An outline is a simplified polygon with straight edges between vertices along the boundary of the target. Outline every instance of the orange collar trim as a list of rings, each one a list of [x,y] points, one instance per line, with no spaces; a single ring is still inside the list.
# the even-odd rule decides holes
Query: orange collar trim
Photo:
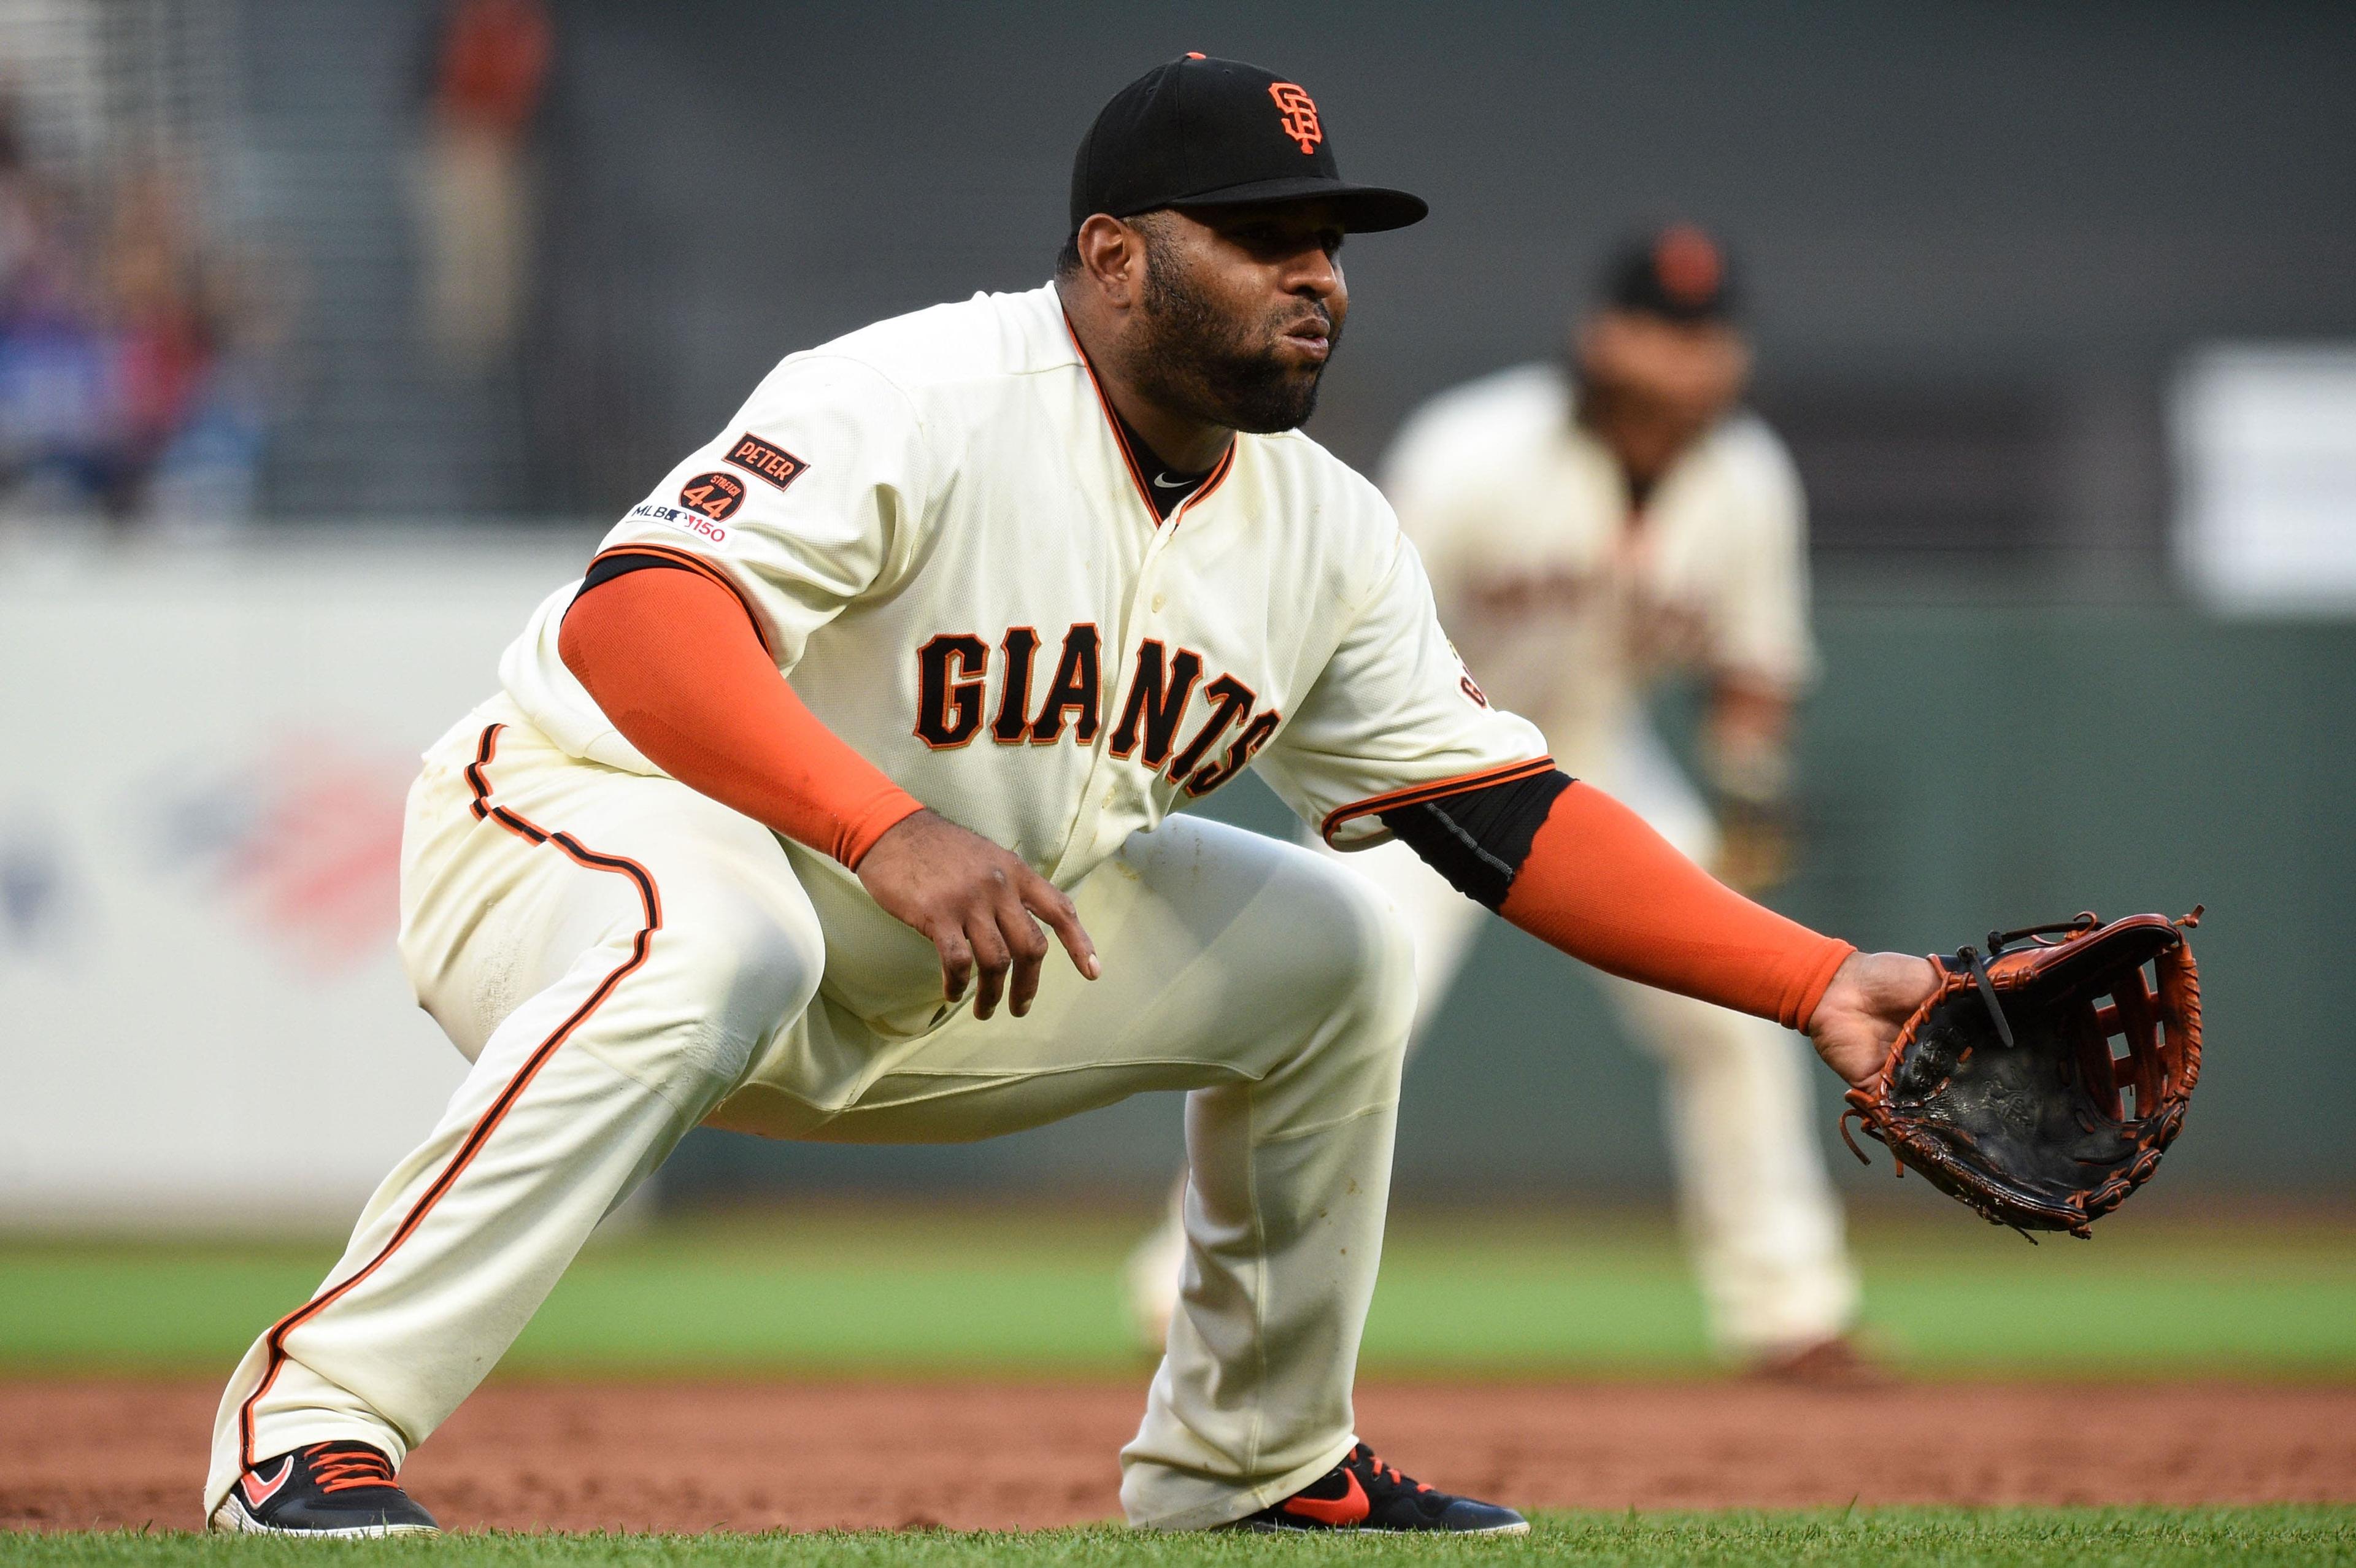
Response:
[[[1139,467],[1119,418],[1070,320],[1067,310],[1062,313],[1066,331],[1098,402],[1111,438],[1150,519],[1158,529],[1165,519],[1155,506],[1144,475]],[[1183,516],[1219,487],[1232,470],[1240,435],[1233,435],[1226,452],[1197,490],[1171,513],[1167,520],[1174,527]]]

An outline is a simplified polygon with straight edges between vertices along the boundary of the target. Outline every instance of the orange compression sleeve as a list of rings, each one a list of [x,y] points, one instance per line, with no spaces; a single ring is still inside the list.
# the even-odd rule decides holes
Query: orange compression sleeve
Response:
[[[1618,976],[1779,1021],[1788,1028],[1804,1029],[1836,971],[1854,948],[1844,942],[1820,935],[1731,891],[1677,852],[1631,810],[1601,791],[1576,782],[1558,795],[1499,910],[1506,920],[1575,957]]]
[[[667,568],[635,571],[597,583],[579,595],[562,622],[560,656],[622,734],[672,778],[852,869],[883,833],[922,805],[822,724],[790,688],[764,648],[744,606],[726,587],[697,571]]]

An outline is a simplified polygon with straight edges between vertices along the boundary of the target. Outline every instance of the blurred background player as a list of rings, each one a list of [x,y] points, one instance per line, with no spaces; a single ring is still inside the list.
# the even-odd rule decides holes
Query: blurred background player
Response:
[[[514,350],[529,304],[534,221],[540,200],[530,140],[545,91],[554,43],[553,21],[541,0],[448,0],[433,26],[416,191],[421,244],[420,318],[441,362],[455,369],[493,368]]]
[[[1772,431],[1740,404],[1750,366],[1722,246],[1697,228],[1680,223],[1638,238],[1612,259],[1594,305],[1571,327],[1564,362],[1515,366],[1440,395],[1408,419],[1383,464],[1382,485],[1427,564],[1445,625],[1490,699],[1540,724],[1559,767],[1622,798],[1681,850],[1746,892],[1770,889],[1789,870],[1790,717],[1816,662],[1806,613],[1804,500],[1793,462]],[[1626,1026],[1666,1068],[1666,1107],[1683,1211],[1716,1342],[1730,1357],[1771,1374],[1848,1378],[1866,1371],[1851,1342],[1858,1290],[1813,1129],[1800,1040],[1772,1023],[1599,976]],[[1418,1038],[1427,1033],[1478,934],[1480,912],[1399,842],[1345,858],[1395,898],[1413,932],[1421,997]],[[1140,1336],[1158,1345],[1180,1282],[1181,1236],[1168,1221],[1132,1254],[1129,1290]],[[1698,677],[1708,692],[1698,746],[1708,797],[1689,780],[1653,727],[1646,699],[1671,676]]]

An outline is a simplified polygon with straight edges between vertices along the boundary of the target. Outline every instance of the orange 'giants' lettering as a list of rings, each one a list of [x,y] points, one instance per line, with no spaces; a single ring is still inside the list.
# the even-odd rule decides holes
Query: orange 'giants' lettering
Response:
[[[1021,742],[1028,732],[1027,716],[1033,669],[1040,640],[1036,628],[1024,626],[1010,628],[1001,645],[1007,667],[998,710],[991,726],[992,740],[1004,745]]]
[[[1186,780],[1183,785],[1188,795],[1199,797],[1218,788],[1243,770],[1281,724],[1281,715],[1271,709],[1252,720],[1229,747],[1222,762],[1201,769]]]
[[[1169,755],[1180,720],[1202,672],[1201,656],[1185,648],[1169,656],[1162,641],[1151,638],[1141,645],[1128,699],[1109,745],[1113,756],[1126,759],[1144,742],[1141,759],[1149,770],[1159,770]]]
[[[1098,690],[1100,678],[1099,633],[1094,623],[1075,624],[1065,636],[1060,658],[1050,681],[1042,708],[1029,729],[1033,744],[1052,743],[1061,735],[1066,713],[1073,715],[1072,738],[1080,744],[1092,744],[1097,733],[1098,720]]]
[[[1045,645],[1036,626],[1009,626],[995,651],[976,633],[937,634],[917,650],[918,687],[915,734],[933,750],[957,749],[972,742],[986,726],[997,744],[1053,744],[1066,737],[1083,747],[1095,744],[1103,704],[1101,633],[1092,622],[1069,626],[1035,713],[1031,711],[1038,659]],[[1188,648],[1173,653],[1157,638],[1139,645],[1128,692],[1108,748],[1115,757],[1136,762],[1194,796],[1209,793],[1241,771],[1276,732],[1281,721],[1276,713],[1253,714],[1258,694],[1239,679],[1223,673],[1205,683],[1204,656]],[[1178,740],[1198,689],[1209,710],[1181,745]]]
[[[918,650],[919,693],[915,734],[931,749],[949,749],[969,743],[980,727],[989,649],[980,637],[969,634],[943,635],[933,637]]]
[[[1222,675],[1205,687],[1205,695],[1214,705],[1212,712],[1198,733],[1171,763],[1168,772],[1173,783],[1183,783],[1229,726],[1248,717],[1256,693],[1230,676]]]

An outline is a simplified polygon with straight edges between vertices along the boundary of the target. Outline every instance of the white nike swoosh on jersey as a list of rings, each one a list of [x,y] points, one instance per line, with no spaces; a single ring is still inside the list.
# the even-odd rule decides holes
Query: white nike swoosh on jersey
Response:
[[[1157,488],[1183,488],[1194,482],[1187,479],[1171,480],[1157,474],[1152,482]]]

